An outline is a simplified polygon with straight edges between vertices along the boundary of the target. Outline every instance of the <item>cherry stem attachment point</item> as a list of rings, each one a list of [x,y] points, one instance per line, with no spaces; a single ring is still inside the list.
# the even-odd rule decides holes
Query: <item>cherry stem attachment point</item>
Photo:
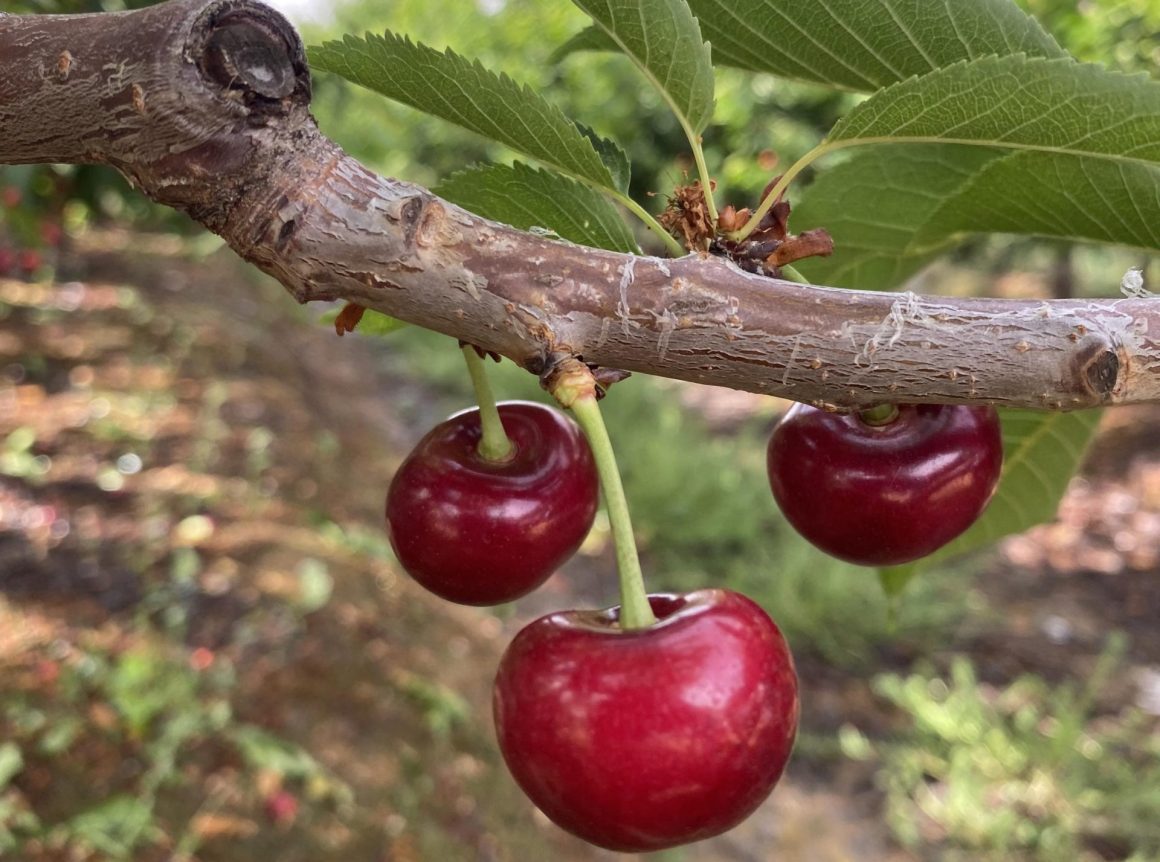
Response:
[[[617,561],[621,605],[619,622],[622,629],[646,628],[657,621],[651,609],[645,588],[627,502],[612,445],[595,395],[586,393],[578,396],[568,405],[589,441],[598,473],[612,531]]]
[[[483,360],[472,345],[463,345],[461,349],[466,362],[478,405],[482,434],[477,449],[478,453],[484,460],[496,462],[510,458],[515,447],[505,433]]]
[[[835,144],[822,142],[796,161],[773,186],[741,229],[725,234],[728,238],[736,242],[742,241],[755,231],[764,217],[783,194],[794,178],[814,161],[831,150],[843,146],[842,141]]]
[[[863,410],[859,412],[859,417],[865,424],[876,427],[887,425],[895,421],[899,415],[899,411],[897,405],[888,403],[886,404],[880,404]]]

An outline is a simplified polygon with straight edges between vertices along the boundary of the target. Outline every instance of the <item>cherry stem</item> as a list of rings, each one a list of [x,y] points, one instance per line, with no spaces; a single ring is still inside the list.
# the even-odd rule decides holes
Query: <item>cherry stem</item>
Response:
[[[614,193],[601,189],[605,193],[609,194],[639,219],[648,229],[652,230],[665,245],[670,257],[678,258],[686,254],[686,250],[681,245],[657,220],[656,218],[635,201],[626,195],[618,193]]]
[[[811,284],[796,268],[789,264],[783,264],[779,269],[783,278],[793,282],[805,285]]]
[[[488,378],[483,360],[471,345],[462,345],[462,350],[478,403],[482,434],[477,449],[480,456],[486,461],[504,461],[513,454],[514,446],[505,432]]]
[[[593,395],[584,394],[571,403],[570,408],[586,436],[593,454],[611,526],[616,553],[621,603],[619,622],[622,629],[646,628],[657,622],[647,598],[628,506],[614,452],[597,400]]]
[[[866,424],[872,426],[881,426],[890,424],[898,417],[899,411],[897,405],[887,403],[873,406],[864,410],[859,413],[859,418]]]
[[[692,149],[706,205],[707,212],[711,224],[717,226],[719,215],[715,204],[713,187],[704,156],[701,136],[692,134],[686,126],[686,132],[692,145]]]

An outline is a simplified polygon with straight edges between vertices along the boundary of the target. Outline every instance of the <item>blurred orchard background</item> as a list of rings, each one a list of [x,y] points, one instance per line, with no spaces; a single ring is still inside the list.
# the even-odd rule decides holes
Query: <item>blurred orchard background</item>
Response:
[[[452,340],[413,329],[336,338],[332,329],[182,216],[149,205],[113,173],[89,167],[0,167],[0,858],[18,860],[129,860],[434,862],[613,859],[557,831],[525,802],[499,762],[490,727],[490,683],[500,651],[520,625],[551,609],[612,604],[617,597],[607,525],[601,519],[579,556],[535,596],[493,611],[451,607],[421,593],[397,570],[382,526],[382,499],[394,467],[431,424],[469,403],[468,382]],[[803,544],[781,521],[764,479],[764,439],[786,404],[769,398],[635,377],[605,401],[652,589],[729,585],[760,600],[788,634],[802,678],[802,732],[787,776],[761,811],[726,837],[655,857],[666,860],[1160,860],[1160,407],[1111,410],[1055,521],[916,579],[896,602],[884,598],[874,573],[830,561]],[[281,0],[309,44],[350,32],[391,30],[468,55],[535,87],[630,151],[634,197],[668,192],[690,167],[680,128],[625,61],[609,55],[576,55],[555,66],[547,58],[586,20],[565,0],[350,0],[334,3]],[[723,69],[706,151],[729,200],[753,201],[772,174],[807,150],[857,97]],[[908,285],[918,291],[1027,297],[1115,295],[1124,270],[1139,265],[1154,288],[1160,266],[1137,253],[997,237],[973,240]],[[471,163],[508,157],[480,139],[322,75],[316,79],[314,109],[322,129],[378,171],[428,185]],[[1074,55],[1125,70],[1160,76],[1160,1],[1021,0]],[[111,11],[138,4],[112,0],[6,0],[5,12]],[[502,397],[546,399],[531,377],[505,362],[493,379]]]

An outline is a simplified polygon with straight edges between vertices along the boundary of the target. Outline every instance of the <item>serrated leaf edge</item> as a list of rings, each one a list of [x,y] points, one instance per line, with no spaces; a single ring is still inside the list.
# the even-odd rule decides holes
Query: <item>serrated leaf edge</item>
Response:
[[[323,50],[336,50],[346,47],[358,52],[358,44],[369,45],[375,40],[386,42],[394,40],[417,52],[428,52],[456,64],[464,64],[485,78],[494,78],[500,86],[513,88],[521,95],[541,104],[553,120],[559,120],[576,131],[576,142],[593,156],[593,164],[603,175],[598,182],[596,177],[586,177],[562,166],[553,164],[535,155],[494,137],[380,92],[372,87],[353,82],[393,100],[504,146],[589,186],[616,191],[614,178],[590,139],[580,129],[578,123],[570,118],[556,105],[546,99],[528,84],[517,81],[505,72],[492,70],[476,58],[470,58],[447,47],[441,51],[420,41],[412,40],[408,35],[386,30],[381,34],[367,32],[362,37],[347,33],[341,40],[327,40],[317,47]],[[345,77],[341,71],[320,63],[322,70]],[[319,62],[312,56],[311,65]],[[317,48],[312,52],[317,56]]]

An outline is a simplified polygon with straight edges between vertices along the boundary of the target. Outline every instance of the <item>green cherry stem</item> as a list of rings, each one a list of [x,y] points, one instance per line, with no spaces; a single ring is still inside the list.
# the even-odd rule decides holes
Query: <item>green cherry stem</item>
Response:
[[[484,361],[471,345],[463,345],[461,349],[464,356],[475,393],[479,409],[482,434],[478,447],[479,456],[489,461],[503,461],[511,456],[514,448],[503,427],[496,403],[486,372]]]
[[[588,439],[600,480],[611,526],[616,553],[621,602],[620,625],[623,629],[645,628],[657,622],[647,598],[628,507],[613,449],[597,400],[593,395],[585,394],[577,398],[569,407]]]
[[[719,216],[715,203],[713,187],[703,152],[701,136],[692,134],[686,127],[686,133],[688,134],[706,204],[707,211],[712,225],[716,227]]]
[[[742,241],[752,233],[760,224],[761,220],[772,207],[797,175],[815,160],[826,153],[829,145],[824,143],[818,145],[792,165],[773,186],[749,219],[741,229],[727,234],[728,238],[737,241]]]
[[[811,284],[796,268],[789,264],[784,264],[779,268],[783,278],[793,282],[805,285]]]
[[[680,243],[660,225],[656,218],[633,199],[624,194],[614,193],[613,197],[634,215],[663,242],[669,255],[674,258],[679,258],[687,253]]]

